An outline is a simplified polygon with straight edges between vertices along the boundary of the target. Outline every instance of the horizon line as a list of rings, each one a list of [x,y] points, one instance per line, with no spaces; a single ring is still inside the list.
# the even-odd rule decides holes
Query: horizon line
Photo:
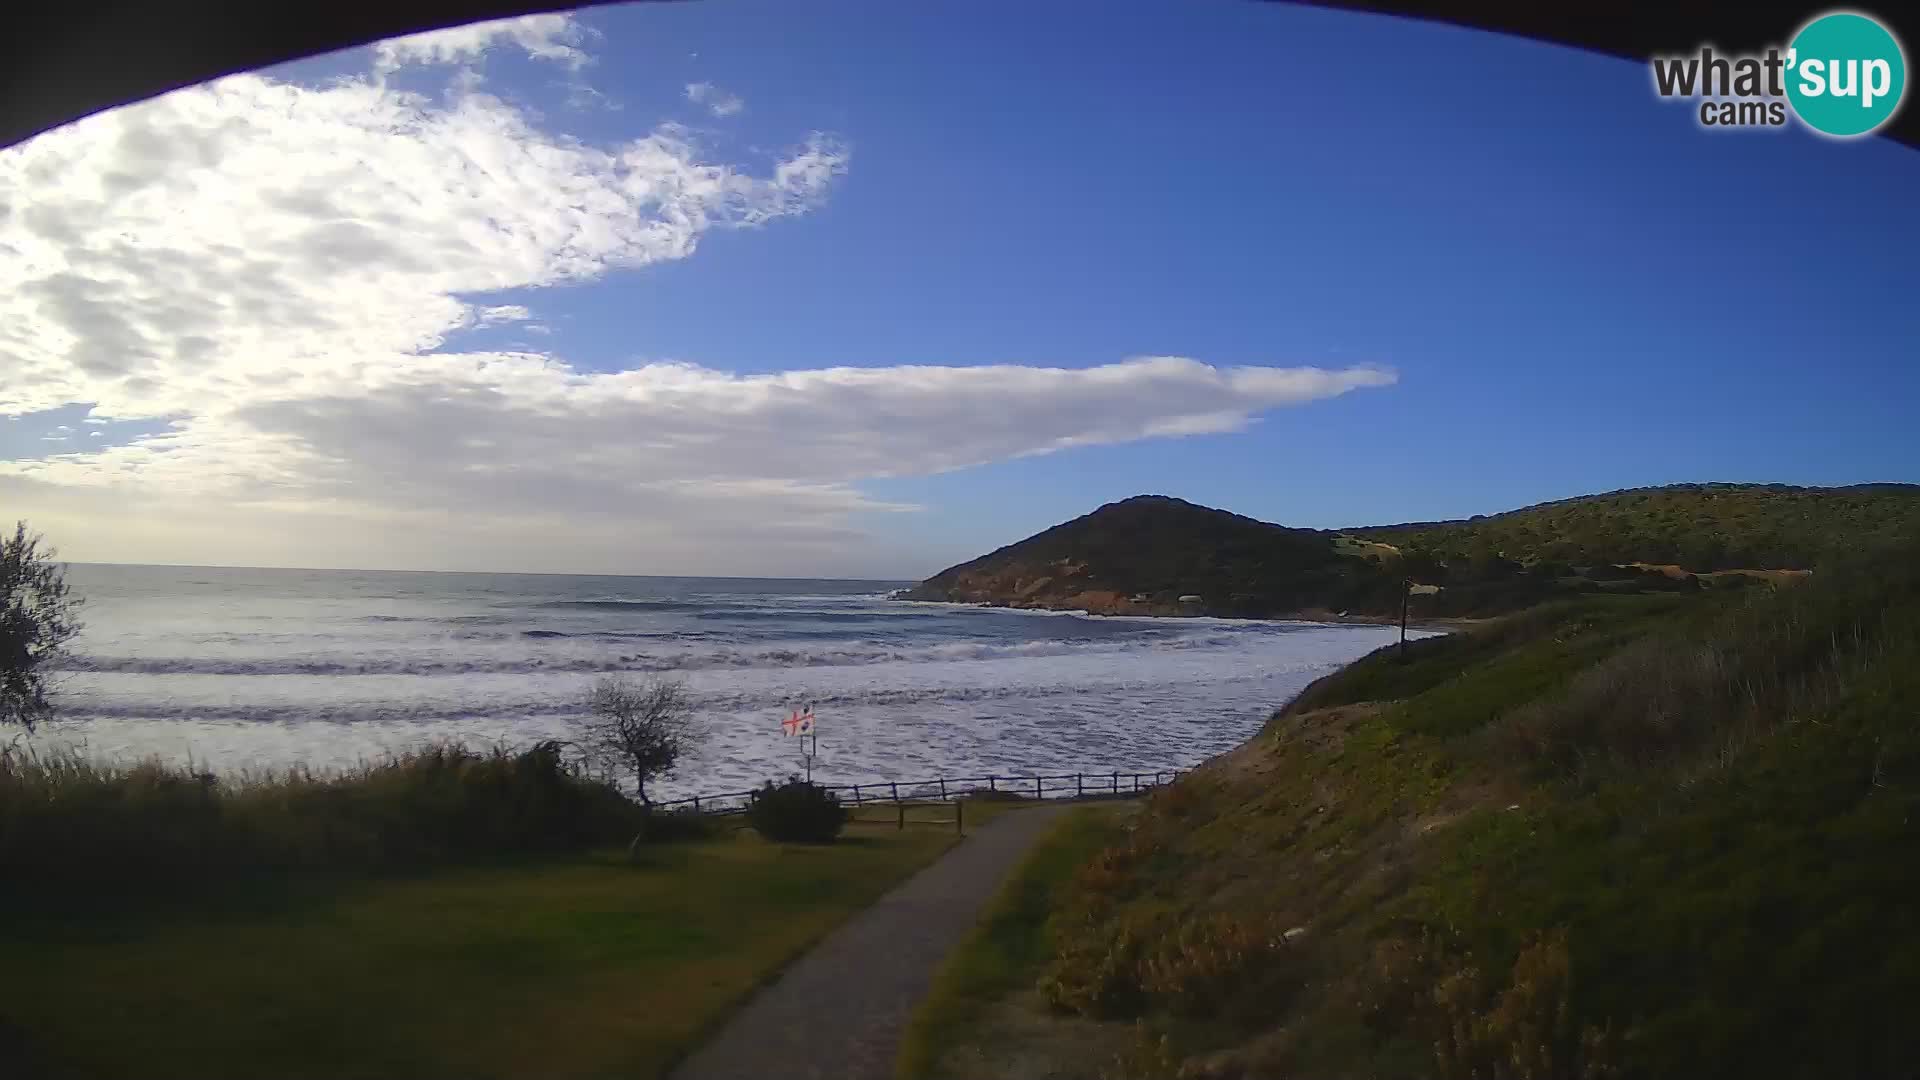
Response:
[[[138,563],[80,560],[59,560],[66,566],[132,567],[178,569],[263,570],[302,572],[404,574],[454,574],[508,576],[548,576],[756,581],[821,581],[888,584],[916,582],[925,579],[719,574],[662,574],[561,571],[465,570],[439,569],[398,569],[355,567],[303,567],[225,564],[161,563]]]

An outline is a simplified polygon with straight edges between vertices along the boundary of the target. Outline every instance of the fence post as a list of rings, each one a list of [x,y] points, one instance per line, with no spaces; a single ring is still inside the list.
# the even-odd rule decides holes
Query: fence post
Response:
[[[988,776],[989,781],[990,791],[997,791],[997,776]]]
[[[897,782],[890,782],[893,800],[898,802],[900,797],[899,795]]]
[[[859,805],[861,801],[860,784],[851,785],[855,804]]]
[[[1133,779],[1133,791],[1137,794],[1140,790],[1140,774],[1134,774]]]
[[[940,797],[943,801],[947,799],[946,781],[943,777],[939,779]]]
[[[1111,782],[1112,792],[1117,795],[1118,791],[1117,782],[1118,774],[1116,770],[1112,775]]]
[[[898,823],[897,828],[903,831],[905,823],[905,812],[904,803],[896,800],[896,805],[898,816]]]
[[[696,793],[692,801],[695,814],[701,813],[700,798]]]
[[[965,799],[955,799],[953,803],[955,810],[956,835],[964,835],[963,822]]]
[[[1035,800],[1043,800],[1042,777],[1036,775],[1035,780]]]
[[[1075,778],[1076,782],[1076,798],[1083,797],[1084,793],[1084,774],[1076,774]]]

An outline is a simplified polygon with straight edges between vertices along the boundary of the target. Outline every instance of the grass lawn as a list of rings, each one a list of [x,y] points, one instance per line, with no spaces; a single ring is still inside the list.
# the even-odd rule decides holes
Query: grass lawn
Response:
[[[273,890],[229,890],[217,901],[169,913],[0,916],[0,1073],[31,1076],[252,1077],[652,1077],[691,1046],[739,1000],[824,933],[952,845],[953,833],[928,824],[897,831],[888,825],[856,825],[834,846],[776,846],[743,832],[734,839],[650,848],[644,865],[629,865],[622,852],[441,871],[419,878],[278,884]],[[7,1068],[24,1051],[25,1069]]]
[[[1052,910],[1055,891],[1070,880],[1076,870],[1121,834],[1123,815],[1132,809],[1128,803],[1104,802],[1081,807],[1054,826],[1012,874],[972,932],[946,959],[927,997],[914,1014],[903,1041],[896,1071],[901,1080],[918,1080],[939,1074],[940,1059],[951,1049],[967,1042],[980,1018],[997,1003],[1017,991],[1031,987],[1046,956],[1045,922]]]

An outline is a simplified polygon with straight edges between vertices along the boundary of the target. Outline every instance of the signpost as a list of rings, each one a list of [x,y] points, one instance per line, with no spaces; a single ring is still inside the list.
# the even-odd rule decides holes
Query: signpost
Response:
[[[1397,658],[1399,662],[1405,662],[1408,611],[1410,598],[1415,583],[1410,577],[1403,580],[1403,591],[1400,615],[1400,631]]]
[[[803,759],[806,772],[806,780],[810,785],[812,766],[818,751],[816,724],[812,706],[808,704],[804,709],[794,709],[781,725],[784,736],[801,738]]]

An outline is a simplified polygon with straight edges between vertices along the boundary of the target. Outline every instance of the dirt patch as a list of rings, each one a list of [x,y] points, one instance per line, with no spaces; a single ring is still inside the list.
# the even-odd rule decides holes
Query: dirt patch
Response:
[[[1014,595],[1017,599],[1024,600],[1033,597],[1052,585],[1055,580],[1049,576],[1041,576],[1017,588]]]
[[[1363,702],[1320,709],[1288,717],[1279,722],[1273,733],[1273,742],[1295,745],[1308,752],[1333,754],[1340,752],[1350,732],[1361,722],[1371,718],[1387,707],[1385,703]]]

